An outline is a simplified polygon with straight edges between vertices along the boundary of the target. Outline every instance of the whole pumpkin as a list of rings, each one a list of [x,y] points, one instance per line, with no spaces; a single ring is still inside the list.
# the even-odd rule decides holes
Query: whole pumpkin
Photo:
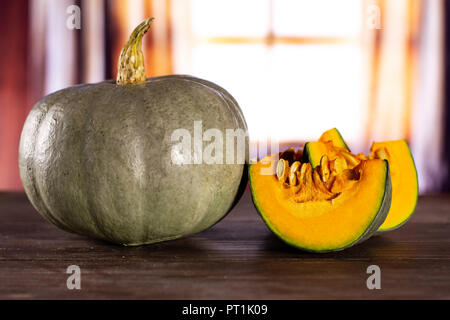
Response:
[[[247,131],[247,125],[238,104],[228,92],[213,83],[190,76],[174,75],[146,79],[142,54],[140,50],[142,37],[147,31],[153,19],[147,19],[135,29],[120,56],[117,83],[112,81],[74,86],[46,96],[34,106],[27,118],[22,133],[19,150],[19,165],[21,179],[28,198],[39,213],[52,223],[64,230],[126,245],[140,245],[178,238],[202,231],[216,223],[230,211],[241,195],[247,181],[246,163],[216,164],[199,163],[187,164],[173,163],[174,142],[171,138],[174,131],[181,128],[187,130],[194,136],[194,121],[202,121],[203,129],[214,128],[225,134],[227,129]],[[192,150],[192,159],[197,159],[202,149]],[[176,154],[177,158],[189,156],[185,154]]]

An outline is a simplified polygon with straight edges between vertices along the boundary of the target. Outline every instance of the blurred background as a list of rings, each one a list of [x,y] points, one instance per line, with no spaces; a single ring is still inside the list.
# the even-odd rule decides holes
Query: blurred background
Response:
[[[373,140],[408,139],[418,168],[420,193],[449,191],[450,129],[449,60],[446,50],[450,11],[445,0],[98,0],[2,0],[0,7],[0,25],[2,32],[0,43],[0,190],[22,190],[17,164],[18,143],[23,124],[30,109],[44,95],[71,85],[115,78],[118,55],[134,27],[147,17],[157,18],[143,42],[147,76],[157,76],[175,73],[192,75],[212,81],[226,88],[238,101],[248,122],[251,141],[255,143],[269,138],[276,139],[287,145],[291,142],[301,146],[305,141],[318,139],[322,132],[333,127],[338,128],[354,152],[367,152]],[[80,28],[71,29],[66,26],[78,12],[73,5],[80,8]]]

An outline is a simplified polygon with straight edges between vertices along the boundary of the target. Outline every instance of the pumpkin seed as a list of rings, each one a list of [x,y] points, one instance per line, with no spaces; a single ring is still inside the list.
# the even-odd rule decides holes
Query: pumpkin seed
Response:
[[[353,167],[357,166],[359,164],[359,160],[349,152],[345,151],[346,152],[342,152],[342,156],[343,156],[347,163]]]
[[[281,159],[278,162],[276,172],[277,177],[280,182],[285,182],[288,174],[289,168],[289,166],[287,160]]]
[[[298,176],[298,178],[301,184],[305,184],[305,177],[307,169],[307,165],[310,163],[305,163],[301,164]]]
[[[278,179],[280,180],[282,178],[285,168],[285,160],[280,158],[277,164],[276,173]]]
[[[295,161],[290,168],[289,180],[289,184],[292,186],[295,186],[297,183],[297,175],[296,173],[301,164],[299,161]]]
[[[323,182],[326,182],[329,178],[330,174],[328,158],[325,154],[324,156],[322,156],[320,163],[320,174]]]
[[[330,163],[330,168],[335,174],[339,174],[343,172],[343,170],[347,169],[348,168],[347,163],[344,158],[340,157],[339,157]]]

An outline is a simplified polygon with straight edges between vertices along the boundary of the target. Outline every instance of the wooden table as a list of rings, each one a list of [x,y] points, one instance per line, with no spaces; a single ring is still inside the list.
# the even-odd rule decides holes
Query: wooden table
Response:
[[[362,244],[338,253],[314,254],[299,251],[286,245],[269,232],[253,207],[248,190],[240,203],[225,219],[209,230],[188,238],[142,247],[121,247],[71,234],[61,231],[40,217],[22,193],[0,193],[0,299],[41,299],[45,298],[68,299],[98,298],[103,299],[272,299],[352,299],[357,298],[382,299],[450,299],[450,195],[424,196],[420,198],[415,216],[403,227],[393,232],[372,238]],[[366,285],[367,269],[371,265],[378,265],[381,269],[381,290],[369,290]],[[66,268],[70,265],[78,265],[81,269],[81,290],[68,290]]]

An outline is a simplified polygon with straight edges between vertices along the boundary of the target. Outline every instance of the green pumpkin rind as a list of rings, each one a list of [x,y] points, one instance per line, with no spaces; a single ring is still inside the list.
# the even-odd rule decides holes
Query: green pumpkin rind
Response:
[[[180,165],[172,163],[172,147],[176,142],[171,141],[172,131],[182,128],[187,129],[193,138],[194,121],[202,121],[203,129],[216,128],[220,130],[225,140],[225,129],[241,129],[247,132],[247,126],[241,110],[233,98],[226,90],[208,81],[184,75],[173,75],[146,79],[146,83],[117,85],[114,81],[74,86],[46,96],[33,107],[24,125],[19,148],[19,166],[21,179],[28,198],[39,213],[51,222],[64,230],[125,245],[139,245],[179,238],[205,230],[225,216],[237,202],[247,181],[246,166],[248,162],[248,153],[245,164],[203,164]]]

